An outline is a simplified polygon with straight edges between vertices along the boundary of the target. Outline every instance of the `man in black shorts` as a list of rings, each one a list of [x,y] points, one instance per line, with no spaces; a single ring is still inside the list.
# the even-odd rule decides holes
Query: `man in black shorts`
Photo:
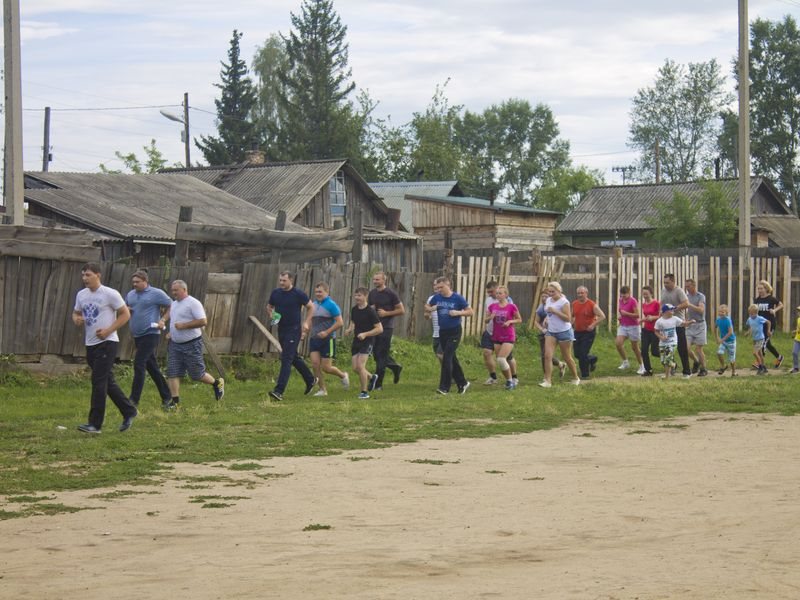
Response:
[[[355,306],[352,307],[350,323],[344,335],[355,332],[355,336],[352,345],[352,368],[359,376],[361,385],[359,399],[369,399],[369,391],[374,390],[378,379],[378,375],[369,373],[366,368],[367,359],[373,350],[373,342],[383,331],[379,317],[373,308],[368,305],[367,301],[369,292],[365,287],[358,287],[354,293]]]
[[[368,305],[372,307],[380,318],[383,331],[375,341],[374,346],[377,380],[376,388],[382,388],[385,369],[390,369],[394,376],[394,383],[399,383],[402,366],[395,362],[390,354],[394,323],[394,317],[403,315],[405,311],[404,306],[397,293],[386,286],[386,274],[378,271],[373,277],[374,288],[369,292]]]

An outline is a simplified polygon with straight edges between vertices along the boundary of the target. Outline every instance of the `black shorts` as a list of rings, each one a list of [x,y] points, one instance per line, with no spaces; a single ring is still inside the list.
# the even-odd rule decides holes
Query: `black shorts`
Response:
[[[490,350],[494,351],[496,342],[491,339],[491,334],[485,331],[484,331],[481,337],[480,346],[483,349]],[[507,360],[513,360],[513,351],[507,356]]]
[[[433,340],[432,347],[435,354],[440,355],[438,354],[443,354],[443,348],[438,337],[434,337]]]
[[[351,348],[351,352],[353,356],[361,354],[367,355],[371,355],[373,350],[373,341],[369,338],[362,340],[355,338],[353,341]]]

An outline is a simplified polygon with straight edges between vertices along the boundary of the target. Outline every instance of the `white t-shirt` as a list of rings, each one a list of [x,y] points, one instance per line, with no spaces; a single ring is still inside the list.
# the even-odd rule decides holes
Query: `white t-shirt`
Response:
[[[680,317],[675,316],[668,318],[660,317],[655,324],[655,329],[667,338],[666,341],[659,339],[659,347],[676,347],[678,342],[677,337],[677,327],[683,324],[684,321]]]
[[[430,318],[433,330],[432,337],[435,338],[440,338],[439,333],[438,310],[435,310],[430,313]],[[430,295],[426,302],[429,306],[432,299],[433,299],[434,295]]]
[[[202,335],[202,328],[183,329],[179,330],[175,328],[175,323],[183,323],[199,319],[206,319],[206,314],[203,305],[195,297],[188,296],[180,301],[176,300],[172,302],[170,313],[170,332],[171,340],[177,343],[182,343],[190,341]]]
[[[485,301],[484,310],[484,315],[488,315],[488,308],[493,304],[498,302],[497,299],[487,294]],[[493,333],[494,321],[489,319],[485,327],[485,331],[491,335]],[[513,299],[509,296],[507,300],[509,304],[513,304]]]
[[[558,333],[568,331],[571,329],[571,323],[562,319],[559,315],[548,311],[547,316],[547,328],[550,333]],[[550,298],[547,298],[545,305],[545,311],[549,306],[560,312],[564,312],[564,306],[570,307],[570,302],[563,294],[558,300],[554,301]]]
[[[84,319],[85,339],[85,346],[97,345],[106,341],[118,342],[119,338],[116,331],[104,339],[100,339],[96,334],[97,329],[106,329],[113,324],[117,317],[117,311],[126,305],[118,291],[109,287],[101,285],[95,291],[85,288],[76,295],[74,310],[81,313]]]

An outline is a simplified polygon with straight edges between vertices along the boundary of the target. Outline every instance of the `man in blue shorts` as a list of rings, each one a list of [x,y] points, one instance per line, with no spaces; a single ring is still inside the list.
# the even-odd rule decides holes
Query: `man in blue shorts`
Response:
[[[309,332],[314,309],[312,302],[304,292],[294,287],[294,275],[287,271],[282,271],[279,276],[278,286],[270,295],[267,308],[267,317],[272,322],[278,316],[278,338],[282,348],[281,355],[281,367],[275,387],[268,395],[273,399],[279,401],[283,399],[283,394],[288,383],[292,367],[296,369],[304,379],[306,396],[310,393],[317,381],[302,358],[297,353],[299,343]],[[307,315],[303,321],[301,312],[304,307]]]

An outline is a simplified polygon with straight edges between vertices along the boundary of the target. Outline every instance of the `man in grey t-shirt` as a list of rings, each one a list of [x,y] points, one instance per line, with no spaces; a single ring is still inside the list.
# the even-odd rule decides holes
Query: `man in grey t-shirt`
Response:
[[[706,360],[703,348],[707,343],[707,324],[705,319],[706,307],[706,296],[698,291],[695,279],[687,278],[685,284],[688,304],[687,311],[687,319],[695,322],[689,325],[686,329],[687,346],[693,359],[692,373],[696,373],[701,377],[707,375]]]
[[[663,304],[670,304],[675,306],[674,315],[686,321],[686,308],[690,305],[686,293],[680,287],[676,286],[674,274],[666,274],[663,278],[663,287],[660,294],[659,301]],[[683,327],[677,327],[678,351],[681,361],[683,377],[688,379],[691,375],[691,370],[689,364],[688,346],[686,335],[686,329]]]

